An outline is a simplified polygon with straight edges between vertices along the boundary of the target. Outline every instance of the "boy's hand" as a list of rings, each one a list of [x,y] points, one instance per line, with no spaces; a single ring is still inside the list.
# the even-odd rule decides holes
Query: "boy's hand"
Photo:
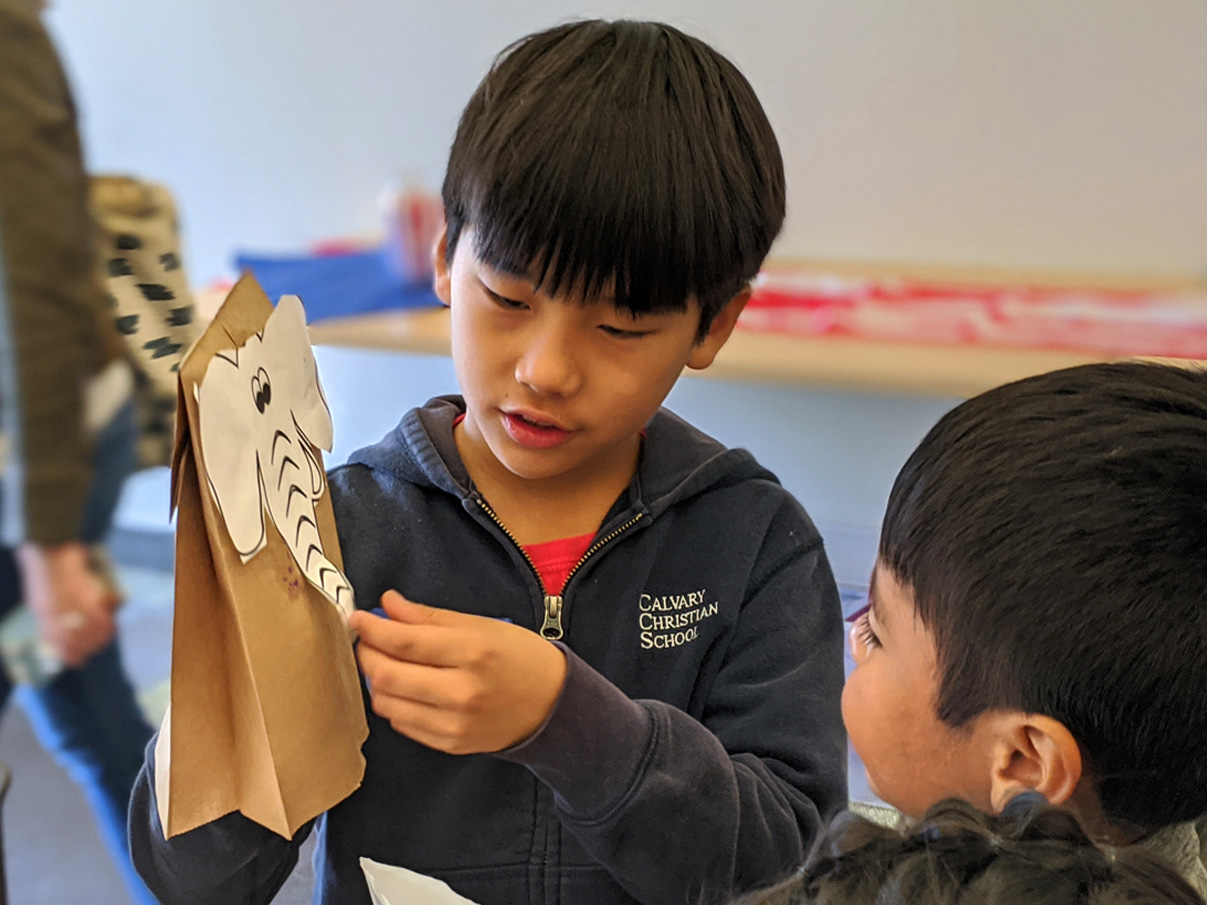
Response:
[[[559,694],[567,672],[563,651],[533,632],[498,619],[465,614],[412,603],[393,590],[382,595],[381,603],[391,618],[384,619],[364,611],[353,612],[349,625],[359,635],[358,660],[368,681],[374,712],[388,720],[395,730],[427,746],[452,754],[495,752],[523,741],[542,725]]]

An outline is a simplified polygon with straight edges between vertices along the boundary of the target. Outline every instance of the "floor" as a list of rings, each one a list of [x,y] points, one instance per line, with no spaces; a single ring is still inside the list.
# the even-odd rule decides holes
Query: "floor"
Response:
[[[0,718],[0,759],[11,768],[14,779],[3,810],[4,859],[8,877],[9,901],[15,903],[87,902],[91,905],[121,905],[127,901],[116,872],[99,842],[81,793],[38,745],[20,708],[13,706]],[[118,530],[111,545],[128,598],[120,616],[124,655],[128,670],[154,723],[159,724],[166,702],[171,648],[172,536],[164,531]],[[309,901],[313,878],[307,846],[293,875],[274,901],[279,905],[303,905]],[[850,775],[853,795],[867,795],[863,770],[852,754]],[[858,588],[844,592],[844,608],[854,610],[860,603]]]

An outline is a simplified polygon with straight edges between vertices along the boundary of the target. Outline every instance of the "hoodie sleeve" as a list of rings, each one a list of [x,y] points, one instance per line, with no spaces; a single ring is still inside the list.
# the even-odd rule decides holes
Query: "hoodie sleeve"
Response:
[[[166,841],[159,818],[154,786],[154,754],[158,733],[150,742],[132,794],[128,819],[129,842],[133,864],[151,892],[164,905],[211,905],[215,903],[239,903],[243,905],[268,905],[296,866],[299,848],[312,830],[313,821],[303,825],[291,841],[235,812]]]
[[[553,790],[562,823],[632,896],[646,905],[684,905],[689,902],[726,900],[733,894],[779,880],[802,862],[822,821],[846,804],[846,740],[840,712],[843,630],[837,590],[819,538],[809,526],[811,544],[767,554],[752,581],[726,660],[713,686],[702,722],[658,700],[633,700],[570,651],[564,690],[546,724],[529,740],[501,755],[524,765]],[[803,535],[800,523],[772,525],[780,537],[794,541]]]

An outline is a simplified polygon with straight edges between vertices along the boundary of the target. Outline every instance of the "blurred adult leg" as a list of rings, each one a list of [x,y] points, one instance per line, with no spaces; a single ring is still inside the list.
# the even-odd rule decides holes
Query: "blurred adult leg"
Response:
[[[115,640],[78,669],[65,670],[42,687],[20,685],[15,693],[42,745],[72,777],[85,793],[103,838],[135,903],[155,903],[130,863],[126,830],[129,797],[153,730],[143,716],[122,664],[119,641]],[[133,404],[127,404],[97,437],[94,482],[86,511],[83,541],[93,543],[102,540],[108,531],[123,481],[135,465]]]
[[[19,575],[15,557],[9,548],[0,547],[0,620],[5,617],[20,605],[21,597]],[[0,668],[0,712],[2,714],[12,691],[12,686],[4,670]]]
[[[6,350],[0,359],[4,405],[0,409],[16,451],[4,500],[6,535],[38,549],[77,550],[81,543],[101,541],[108,529],[121,486],[133,463],[133,411],[129,404],[113,417],[124,396],[104,375],[119,375],[124,345],[108,321],[87,208],[87,185],[71,93],[56,50],[40,19],[40,1],[0,0],[0,252],[3,256],[0,331]],[[139,712],[115,643],[96,652],[81,668],[64,671],[42,687],[21,686],[16,693],[42,743],[84,789],[102,833],[136,901],[153,902],[131,868],[124,829],[129,793],[151,731]],[[105,608],[94,582],[89,584],[87,616]],[[97,623],[97,645],[112,630],[106,613]],[[107,422],[97,432],[90,423],[93,418]],[[81,557],[74,557],[73,568],[82,571]]]

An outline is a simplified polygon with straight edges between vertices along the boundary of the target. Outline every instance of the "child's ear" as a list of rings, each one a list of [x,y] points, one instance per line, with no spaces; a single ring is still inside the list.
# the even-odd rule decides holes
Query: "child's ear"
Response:
[[[436,295],[446,307],[451,305],[451,273],[447,256],[447,244],[448,238],[447,225],[443,225],[432,250],[433,260],[433,287]]]
[[[717,354],[731,335],[737,320],[751,296],[752,290],[748,285],[731,299],[714,318],[705,336],[697,342],[687,362],[687,367],[698,370],[704,369],[712,364]]]
[[[1027,714],[1018,711],[1000,715],[1002,723],[997,733],[992,752],[991,803],[994,812],[999,813],[1015,795],[1025,791],[1038,791],[1053,805],[1062,805],[1069,801],[1081,780],[1083,768],[1080,748],[1069,730],[1059,721],[1038,714]]]

